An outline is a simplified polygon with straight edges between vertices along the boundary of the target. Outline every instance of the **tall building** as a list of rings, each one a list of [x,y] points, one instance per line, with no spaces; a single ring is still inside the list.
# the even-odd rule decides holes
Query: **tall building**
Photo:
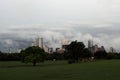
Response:
[[[37,46],[36,41],[36,39],[34,37],[32,44],[32,46]]]
[[[44,51],[47,53],[52,54],[53,52],[53,48],[49,48],[46,44],[44,47]]]
[[[70,43],[70,41],[66,39],[62,40],[62,49],[65,50],[66,48]]]
[[[50,54],[53,53],[53,48],[49,48],[49,52]]]
[[[56,52],[59,52],[57,51],[61,48],[56,48]]]
[[[45,44],[44,51],[48,53],[49,53],[49,47],[46,45]]]
[[[32,45],[33,46],[38,46],[43,49],[43,38],[37,38],[33,40]]]
[[[62,41],[62,45],[67,45],[71,42],[69,40],[65,39],[63,40]]]
[[[38,46],[43,49],[43,38],[39,38],[39,45]]]
[[[98,45],[97,44],[93,46],[93,52],[96,53],[98,49]]]
[[[90,52],[94,55],[93,48],[93,41],[92,40],[88,40],[88,48]]]
[[[56,52],[60,54],[64,53],[65,50],[60,48],[56,48]]]
[[[93,46],[93,52],[96,53],[98,51],[105,51],[105,50],[104,46],[98,47],[98,45],[94,45],[96,46]]]
[[[92,48],[93,46],[93,41],[92,40],[88,40],[88,48]]]
[[[96,51],[105,51],[105,50],[104,46],[98,47],[98,50]]]

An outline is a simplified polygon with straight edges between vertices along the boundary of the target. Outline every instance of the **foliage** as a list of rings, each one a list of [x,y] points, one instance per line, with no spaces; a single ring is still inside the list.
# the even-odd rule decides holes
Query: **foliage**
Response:
[[[85,48],[85,46],[83,42],[80,42],[75,41],[71,42],[71,44],[67,46],[67,50],[69,55],[68,55],[71,62],[72,59],[74,63],[75,60],[75,62],[79,62],[78,61],[80,58],[84,48]]]
[[[53,60],[53,58],[52,54],[46,53],[45,61],[46,60]]]
[[[94,55],[95,58],[98,59],[106,59],[107,55],[107,52],[105,51],[97,51]]]
[[[89,61],[92,54],[88,48],[86,48],[83,50],[82,57],[82,61],[87,62]]]
[[[55,52],[52,54],[53,58],[54,59],[59,60],[63,60],[64,58],[64,54],[62,52],[62,54]]]
[[[61,54],[56,52],[51,53],[53,54],[46,53],[46,58],[44,59],[49,60],[55,60],[53,59],[58,60],[64,60],[65,58],[64,57],[64,53]]]
[[[109,52],[107,55],[107,59],[113,59],[115,57],[114,53]]]
[[[16,61],[20,60],[20,54],[18,53],[4,53],[0,52],[0,61]]]
[[[92,54],[89,50],[90,49],[86,48],[83,50],[82,57],[83,58],[90,58]]]
[[[43,62],[45,58],[45,54],[44,50],[36,46],[31,46],[33,47],[29,47],[22,51],[21,50],[21,54],[22,58],[21,57],[22,61],[23,62],[27,63],[32,62],[35,67],[36,63],[41,62]]]
[[[116,59],[120,59],[120,53],[114,53],[114,58]]]

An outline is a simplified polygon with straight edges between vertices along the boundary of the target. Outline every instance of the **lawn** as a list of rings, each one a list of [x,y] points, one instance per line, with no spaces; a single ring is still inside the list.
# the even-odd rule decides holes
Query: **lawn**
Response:
[[[0,62],[0,80],[120,80],[120,60],[99,60],[101,61],[97,61],[85,63],[69,64],[67,64],[67,61],[54,61],[56,62],[51,61],[47,61],[44,63],[36,64],[38,65],[34,67],[30,65],[33,65],[31,64],[26,64],[19,62]]]

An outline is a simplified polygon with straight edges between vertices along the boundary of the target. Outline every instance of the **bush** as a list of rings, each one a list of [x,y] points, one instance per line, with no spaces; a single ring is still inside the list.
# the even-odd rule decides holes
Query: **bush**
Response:
[[[114,53],[108,53],[107,55],[107,59],[113,59],[114,57]]]

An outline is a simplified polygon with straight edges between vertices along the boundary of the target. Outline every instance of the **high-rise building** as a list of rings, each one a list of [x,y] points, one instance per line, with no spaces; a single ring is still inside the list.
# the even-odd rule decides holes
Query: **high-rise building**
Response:
[[[63,40],[62,41],[62,49],[65,50],[66,50],[66,48],[70,43],[70,41],[66,39],[65,39]]]
[[[95,53],[99,51],[105,51],[105,50],[104,46],[98,47],[98,45],[94,45],[96,46],[93,46],[93,52]]]
[[[50,54],[53,53],[53,48],[49,48],[49,52]]]
[[[60,48],[56,48],[56,52],[60,54],[64,53],[65,50]]]
[[[39,45],[38,46],[43,49],[43,38],[39,38]]]
[[[88,48],[92,48],[93,46],[93,41],[92,40],[88,40]]]
[[[89,51],[93,54],[91,55],[94,55],[93,48],[93,41],[92,40],[88,40],[88,47]]]
[[[52,54],[53,52],[53,48],[49,48],[46,44],[44,47],[44,51],[47,53]]]
[[[98,45],[97,44],[93,46],[93,51],[95,54],[98,50]]]
[[[32,46],[37,46],[36,41],[36,39],[34,37],[32,44]]]
[[[63,40],[62,41],[62,45],[67,45],[71,42],[69,40],[65,39]]]
[[[43,49],[43,38],[37,38],[33,40],[32,45],[33,46],[38,46]]]
[[[61,48],[56,48],[56,52],[59,52],[57,51]]]
[[[44,47],[44,51],[47,53],[49,53],[49,48],[46,44]]]

